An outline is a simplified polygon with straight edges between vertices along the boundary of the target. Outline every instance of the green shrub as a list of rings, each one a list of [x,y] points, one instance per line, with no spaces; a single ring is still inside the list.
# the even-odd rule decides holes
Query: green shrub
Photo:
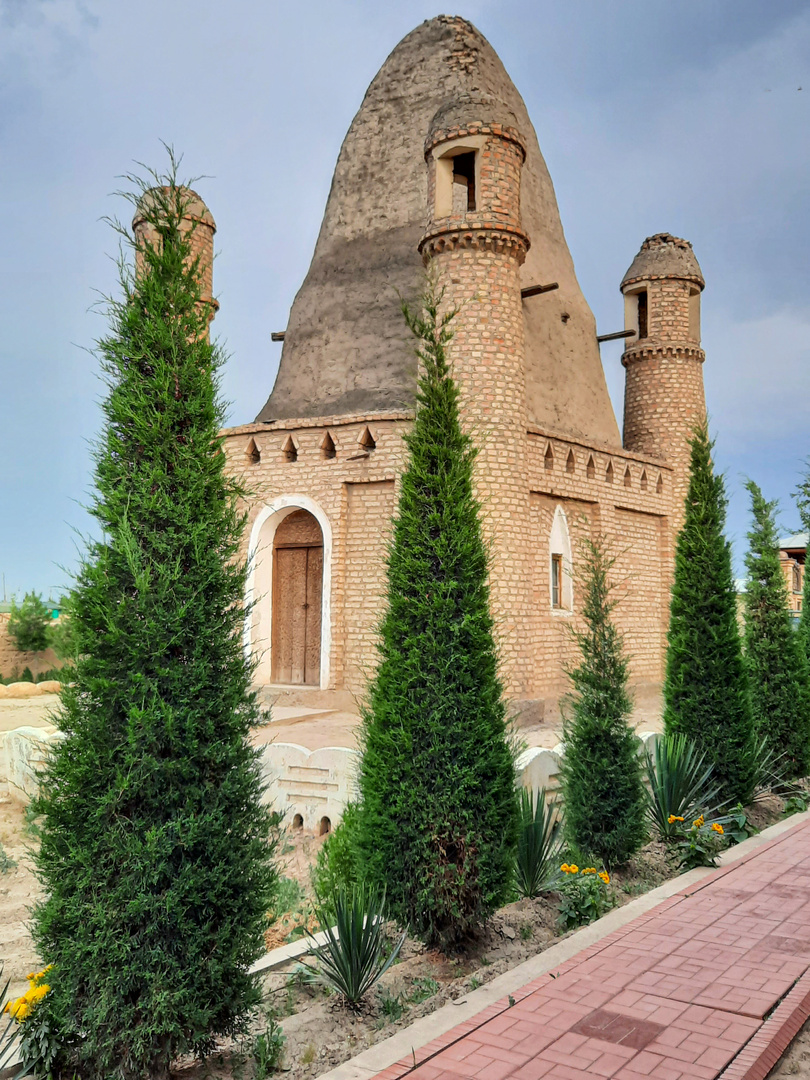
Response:
[[[385,925],[385,895],[362,885],[349,890],[341,889],[332,898],[328,909],[321,905],[316,905],[316,914],[326,939],[323,945],[316,945],[314,936],[310,934],[310,954],[317,959],[320,978],[330,987],[341,995],[349,1006],[356,1007],[365,995],[394,962],[405,939],[405,932],[388,952]],[[336,925],[330,926],[332,910]]]
[[[252,668],[242,649],[246,568],[240,554],[244,521],[239,484],[227,475],[219,432],[226,418],[216,388],[223,355],[208,339],[208,307],[200,301],[200,262],[193,255],[186,214],[191,196],[172,172],[131,195],[156,239],[137,241],[138,276],[122,262],[122,300],[109,302],[110,332],[99,344],[108,393],[103,404],[105,423],[97,444],[93,512],[100,538],[90,544],[69,604],[79,653],[57,720],[66,737],[55,745],[34,806],[42,821],[37,867],[46,894],[34,911],[33,930],[39,953],[54,964],[53,1013],[69,1050],[60,1065],[87,1080],[167,1080],[170,1063],[181,1054],[208,1052],[216,1037],[241,1035],[261,994],[250,965],[264,952],[264,933],[276,878],[270,837],[274,816],[264,804],[260,753],[249,740],[261,713],[251,688]]]
[[[363,709],[362,758],[359,775],[358,847],[367,881],[387,890],[392,917],[430,944],[448,947],[476,929],[509,895],[517,830],[514,772],[489,604],[488,562],[473,485],[474,446],[459,424],[459,391],[452,377],[447,352],[454,312],[439,315],[442,297],[429,282],[420,316],[404,308],[406,319],[419,344],[420,375],[414,423],[405,440],[408,457],[402,478],[387,567],[386,609],[380,628],[380,661]]]
[[[645,748],[645,763],[648,786],[646,793],[648,822],[662,841],[670,841],[680,836],[679,822],[670,819],[690,820],[702,813],[709,813],[717,808],[720,787],[713,779],[714,767],[705,753],[701,753],[692,741],[682,734],[659,735],[652,750]]]
[[[560,896],[558,924],[563,932],[592,922],[616,905],[616,900],[610,886],[610,878],[607,872],[592,866],[580,867],[576,864],[564,863],[561,868],[561,879],[557,887]]]
[[[582,657],[580,665],[568,672],[574,689],[564,708],[563,740],[565,748],[561,769],[561,786],[564,809],[565,834],[569,844],[590,853],[610,867],[624,862],[638,850],[646,839],[645,798],[639,754],[639,741],[628,722],[632,704],[628,691],[628,665],[621,636],[610,616],[615,607],[609,575],[616,559],[608,556],[604,541],[585,540],[582,578],[584,630],[573,632]]]
[[[43,652],[48,646],[48,631],[51,620],[51,612],[37,592],[25,593],[22,604],[18,606],[12,597],[11,611],[7,626],[7,632],[17,650],[21,652]]]
[[[758,737],[767,739],[770,745],[779,748],[784,775],[788,777],[806,776],[810,762],[810,669],[801,638],[793,629],[786,583],[779,560],[778,535],[775,518],[776,502],[767,502],[756,484],[750,480],[746,486],[751,497],[753,526],[748,535],[749,547],[745,560],[747,574],[745,598],[745,658],[749,676],[754,726]]]
[[[537,795],[521,787],[518,793],[520,817],[515,863],[515,886],[519,896],[533,898],[548,890],[549,885],[558,880],[562,846],[562,832],[557,801],[546,804],[546,791],[542,788]]]
[[[732,571],[731,548],[724,535],[726,500],[723,477],[714,475],[711,456],[713,446],[705,423],[697,428],[691,441],[691,469],[683,526],[677,539],[664,690],[664,727],[667,734],[681,733],[690,738],[713,765],[723,801],[748,803],[753,793],[752,751],[754,732],[747,673],[744,663],[737,619],[737,597]]]
[[[310,879],[315,893],[324,908],[329,909],[332,898],[342,890],[350,890],[361,883],[362,876],[356,836],[358,815],[357,803],[349,802],[345,807],[341,821],[329,835],[319,849],[314,866],[310,869]]]

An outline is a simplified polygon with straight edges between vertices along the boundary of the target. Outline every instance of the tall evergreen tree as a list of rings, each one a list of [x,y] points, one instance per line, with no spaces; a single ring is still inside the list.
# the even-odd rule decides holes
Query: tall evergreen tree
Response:
[[[609,576],[615,560],[608,555],[603,539],[585,541],[585,559],[582,573],[584,630],[573,631],[582,659],[579,665],[568,672],[574,689],[565,706],[563,739],[565,748],[561,774],[567,840],[589,855],[599,856],[610,867],[627,861],[644,843],[647,832],[639,741],[628,721],[633,706],[628,689],[628,665],[621,636],[611,617],[616,604]]]
[[[508,896],[517,825],[513,759],[508,740],[488,591],[488,557],[480,530],[479,505],[473,493],[474,446],[460,427],[457,389],[447,359],[453,313],[440,314],[442,295],[429,281],[419,315],[402,306],[408,326],[417,338],[421,371],[414,424],[406,438],[408,461],[402,480],[388,563],[387,609],[380,627],[380,663],[365,706],[357,839],[367,877],[386,887],[391,914],[430,943],[446,946],[468,934]]]
[[[691,469],[683,526],[677,540],[664,691],[664,724],[666,733],[683,732],[714,762],[716,779],[726,800],[748,802],[754,791],[754,732],[748,681],[742,652],[730,545],[724,535],[726,500],[723,477],[714,474],[711,457],[713,445],[705,423],[696,428],[691,441]]]
[[[799,634],[794,631],[788,605],[787,586],[780,565],[775,515],[776,503],[765,500],[759,487],[751,480],[746,485],[752,500],[753,527],[748,535],[749,547],[746,557],[747,578],[745,600],[745,652],[750,682],[753,717],[757,735],[767,737],[770,746],[784,758],[787,775],[802,776],[806,774],[810,757],[810,674],[807,657]]]
[[[258,754],[248,741],[258,710],[241,644],[245,566],[237,554],[244,518],[237,505],[240,488],[227,474],[218,432],[224,420],[216,385],[224,355],[207,340],[208,310],[201,300],[199,259],[194,257],[186,215],[190,191],[178,183],[174,158],[169,176],[154,176],[157,188],[137,180],[131,196],[155,231],[156,242],[133,241],[141,264],[137,277],[122,257],[122,299],[108,301],[110,333],[98,343],[108,392],[103,405],[105,424],[96,449],[96,490],[92,507],[104,538],[90,545],[72,596],[71,619],[79,654],[58,722],[66,737],[56,747],[35,806],[44,819],[37,865],[45,896],[34,912],[34,936],[41,955],[53,965],[46,1007],[62,1038],[65,1073],[100,1080],[168,1077],[169,1064],[178,1054],[209,1048],[213,1037],[240,1031],[259,994],[248,968],[263,950],[263,932],[275,882]]]

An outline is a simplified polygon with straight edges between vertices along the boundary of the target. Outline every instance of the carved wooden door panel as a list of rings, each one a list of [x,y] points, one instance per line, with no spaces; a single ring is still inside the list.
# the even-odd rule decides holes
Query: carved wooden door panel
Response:
[[[279,684],[294,685],[318,685],[320,677],[320,650],[323,547],[276,547],[274,553],[272,641],[272,681]]]

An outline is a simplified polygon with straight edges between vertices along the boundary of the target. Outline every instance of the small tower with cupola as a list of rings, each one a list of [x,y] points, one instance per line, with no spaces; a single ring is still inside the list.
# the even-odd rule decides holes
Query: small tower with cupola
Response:
[[[636,453],[661,458],[673,466],[674,527],[679,527],[689,476],[689,439],[696,423],[705,420],[706,412],[703,375],[704,352],[700,345],[700,301],[705,282],[690,242],[662,232],[646,239],[620,285],[625,299],[625,328],[636,333],[629,340],[621,361],[626,369],[624,409],[624,448]]]
[[[424,260],[433,266],[447,306],[458,309],[451,352],[461,396],[462,422],[480,449],[476,465],[477,493],[483,505],[485,526],[492,551],[491,588],[493,610],[499,630],[504,679],[510,696],[526,696],[534,674],[526,641],[532,636],[531,543],[528,485],[526,481],[527,425],[524,319],[522,308],[520,270],[530,243],[520,219],[520,182],[527,149],[513,113],[504,103],[493,99],[463,95],[446,102],[433,117],[424,147],[428,171],[428,224],[419,247]]]

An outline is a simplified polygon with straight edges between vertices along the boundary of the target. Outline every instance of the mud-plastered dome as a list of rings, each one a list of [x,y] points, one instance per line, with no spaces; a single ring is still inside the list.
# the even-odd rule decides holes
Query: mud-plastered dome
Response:
[[[621,289],[640,281],[672,278],[691,281],[697,284],[702,291],[706,283],[690,242],[667,233],[660,233],[646,238],[622,281]]]

